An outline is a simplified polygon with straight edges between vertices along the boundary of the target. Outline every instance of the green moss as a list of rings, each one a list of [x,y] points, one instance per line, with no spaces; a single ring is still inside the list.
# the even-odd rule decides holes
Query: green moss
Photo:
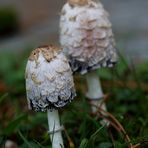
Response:
[[[47,123],[46,113],[39,113],[29,112],[27,108],[27,102],[26,98],[24,74],[26,62],[27,62],[28,52],[19,56],[11,55],[1,55],[0,58],[0,68],[0,85],[4,83],[7,87],[6,91],[2,92],[0,91],[1,96],[0,99],[0,145],[5,142],[6,139],[11,139],[17,143],[21,147],[26,147],[29,145],[35,147],[43,148],[50,147],[50,143],[49,136],[47,133],[48,128]],[[119,64],[112,70],[103,70],[100,72],[101,80],[106,82],[109,86],[111,84],[112,87],[103,87],[104,92],[111,94],[107,101],[108,110],[121,124],[126,131],[130,138],[133,144],[141,143],[141,148],[147,148],[148,144],[145,139],[148,139],[148,116],[147,109],[148,93],[147,88],[140,87],[136,87],[130,88],[128,85],[128,80],[132,81],[135,84],[143,83],[147,83],[147,75],[148,71],[147,67],[147,63],[141,65],[136,68],[136,71],[130,67],[121,59]],[[112,127],[108,129],[100,125],[100,119],[94,118],[90,112],[90,106],[87,100],[84,95],[84,90],[79,89],[77,98],[69,105],[62,110],[60,110],[62,122],[67,130],[67,133],[72,140],[76,147],[83,148],[110,148],[114,146],[116,148],[127,148],[129,144],[125,140],[125,136],[120,132],[116,130]],[[76,83],[80,88],[85,87],[80,75]],[[63,133],[66,148],[69,148],[69,142],[65,133]],[[121,87],[116,85],[111,81],[121,81],[125,84]],[[126,74],[128,71],[128,75]]]

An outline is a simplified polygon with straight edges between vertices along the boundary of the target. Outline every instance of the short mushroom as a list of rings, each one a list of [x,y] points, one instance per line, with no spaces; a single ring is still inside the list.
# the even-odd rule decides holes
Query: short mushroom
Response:
[[[100,2],[96,2],[92,0],[69,0],[63,7],[61,12],[60,25],[60,42],[64,52],[69,59],[71,67],[74,72],[79,72],[82,74],[87,74],[88,92],[87,97],[92,100],[92,103],[99,106],[102,102],[103,94],[99,80],[98,75],[93,71],[102,67],[113,67],[117,60],[117,55],[116,53],[114,37],[112,31],[111,24],[108,18],[108,13],[104,9]],[[96,108],[93,107],[93,112],[97,112]],[[105,105],[101,107],[105,110]]]
[[[27,97],[29,109],[31,109],[37,111],[47,111],[48,115],[48,120],[50,136],[52,140],[52,148],[59,148],[60,146],[64,147],[62,138],[61,134],[62,126],[60,126],[58,111],[57,110],[72,101],[76,94],[75,93],[74,83],[73,81],[72,72],[67,59],[66,58],[59,48],[56,47],[51,45],[52,46],[46,46],[40,47],[32,51],[32,52],[28,60],[26,68],[26,85]]]

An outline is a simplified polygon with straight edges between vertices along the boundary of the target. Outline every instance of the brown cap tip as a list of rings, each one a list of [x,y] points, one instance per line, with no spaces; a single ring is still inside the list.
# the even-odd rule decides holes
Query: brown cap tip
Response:
[[[81,5],[79,6],[87,5],[89,0],[68,0],[69,4],[72,5]]]
[[[38,59],[39,55],[39,53],[42,53],[45,59],[49,62],[50,61],[55,57],[56,57],[56,56],[58,52],[59,50],[60,52],[60,48],[57,47],[52,45],[44,45],[46,46],[41,46],[32,51],[31,56],[30,54],[29,60],[34,61],[36,61]]]

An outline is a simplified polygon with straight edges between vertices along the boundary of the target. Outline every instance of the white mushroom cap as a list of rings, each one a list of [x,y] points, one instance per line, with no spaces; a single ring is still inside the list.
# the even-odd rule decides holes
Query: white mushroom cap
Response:
[[[104,9],[101,3],[99,2],[95,2],[91,0],[69,0],[64,6],[62,10],[60,22],[60,42],[63,48],[64,52],[69,59],[73,71],[77,71],[83,74],[90,70],[93,70],[102,67],[111,67],[116,63],[117,59],[116,51],[115,47],[115,43],[111,27],[111,24],[108,18],[108,14]]]
[[[51,46],[43,46],[45,47],[40,47],[32,51],[32,52],[29,58],[26,68],[26,85],[27,97],[29,109],[33,109],[36,111],[45,111],[48,109],[59,108],[64,106],[69,102],[76,96],[72,74],[72,72],[68,62],[65,56],[60,52],[58,48]]]

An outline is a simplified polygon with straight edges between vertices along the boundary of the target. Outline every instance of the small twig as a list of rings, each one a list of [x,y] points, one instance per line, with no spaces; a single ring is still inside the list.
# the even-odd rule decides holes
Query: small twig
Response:
[[[66,129],[65,127],[64,130],[64,131],[69,143],[70,148],[75,148],[75,146],[72,140],[68,134],[67,130]]]
[[[110,136],[113,146],[115,148],[115,142],[113,141],[115,141],[111,131],[109,127],[109,129],[108,132]]]
[[[132,148],[137,148],[142,144],[139,143],[135,145],[134,144]]]
[[[144,139],[143,141],[137,144],[133,145],[133,147],[131,148],[137,148],[141,145],[146,142],[148,143],[148,139]]]
[[[127,141],[129,144],[129,148],[133,148],[133,144],[132,146],[131,141],[128,135],[123,127],[117,119],[110,113],[101,109],[99,106],[99,108],[98,107],[93,104],[91,105],[94,105],[97,109],[98,108],[98,109],[99,116],[100,114],[104,116],[103,117],[104,119],[106,115],[107,117],[112,118],[110,119],[114,122],[112,124],[112,122],[109,120],[112,126],[114,127],[116,127],[117,130],[117,127],[118,126],[123,135],[125,136],[126,143]],[[114,124],[113,124],[114,123],[116,123]],[[117,125],[116,126],[114,125]]]
[[[100,105],[100,109],[101,107],[103,104],[103,103],[107,102],[107,101],[109,98],[109,94],[105,94]]]
[[[121,129],[113,122],[109,119],[103,115],[99,114],[99,117],[104,118],[106,118],[104,119],[110,122],[110,126],[111,124],[113,128],[114,127],[118,132],[122,134]]]

